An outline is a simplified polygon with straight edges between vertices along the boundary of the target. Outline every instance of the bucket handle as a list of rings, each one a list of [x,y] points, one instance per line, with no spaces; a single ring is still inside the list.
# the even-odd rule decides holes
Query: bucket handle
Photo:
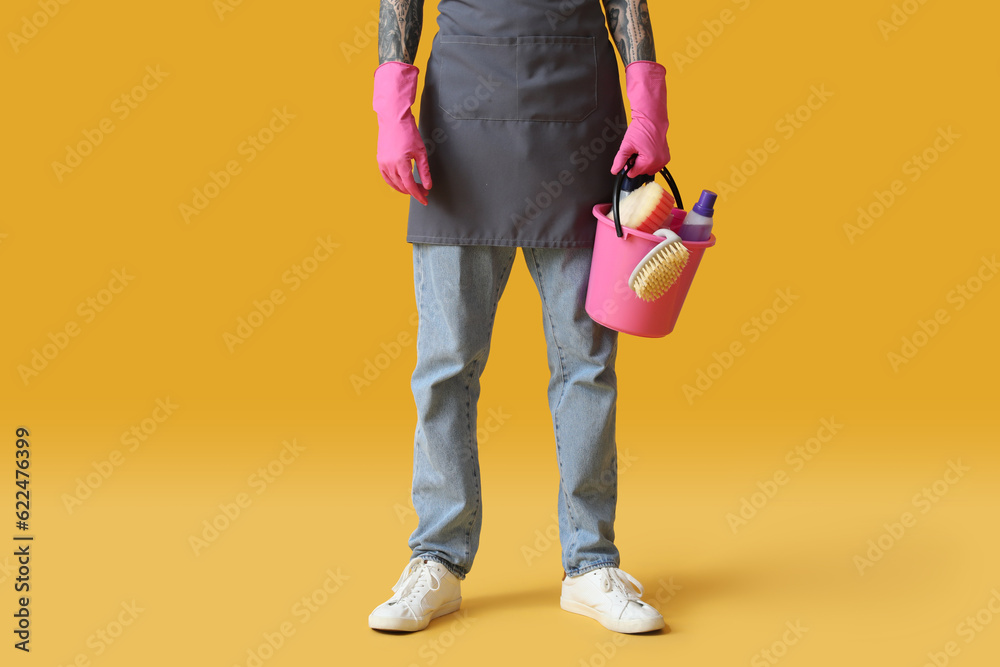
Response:
[[[616,175],[613,192],[613,198],[612,202],[613,210],[613,218],[615,225],[616,233],[619,238],[623,238],[623,233],[620,221],[619,208],[622,183],[628,171],[634,166],[638,156],[638,153],[633,153],[621,171]],[[678,188],[672,176],[665,166],[659,172],[664,178],[670,187],[677,208],[683,209],[682,199]]]

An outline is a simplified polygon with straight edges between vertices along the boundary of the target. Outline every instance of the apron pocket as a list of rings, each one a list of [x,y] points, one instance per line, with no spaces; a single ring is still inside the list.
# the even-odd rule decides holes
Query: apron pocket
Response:
[[[519,119],[529,121],[547,121],[580,122],[597,109],[597,56],[594,36],[527,36],[518,38],[517,49],[517,80],[519,104]]]
[[[517,89],[516,72],[517,38],[511,37],[497,38],[474,36],[438,35],[433,55],[439,60],[438,75],[438,104],[442,110],[454,119],[517,120]]]
[[[492,37],[453,35],[438,35],[433,55],[438,62],[437,77],[438,107],[454,119],[572,122],[582,121],[597,109],[597,59],[595,38],[591,36],[546,36]]]

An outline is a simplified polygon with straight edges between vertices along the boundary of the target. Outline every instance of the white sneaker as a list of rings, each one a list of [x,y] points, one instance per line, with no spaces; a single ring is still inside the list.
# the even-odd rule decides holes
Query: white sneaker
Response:
[[[640,633],[661,629],[665,624],[662,616],[655,608],[640,600],[643,590],[639,581],[619,568],[611,567],[601,567],[580,575],[563,579],[560,603],[562,609],[595,619],[608,629],[623,633]]]
[[[393,587],[394,595],[387,601],[379,605],[369,616],[369,626],[375,630],[416,631],[426,628],[432,619],[458,610],[461,604],[460,580],[439,562],[414,557],[408,564]]]

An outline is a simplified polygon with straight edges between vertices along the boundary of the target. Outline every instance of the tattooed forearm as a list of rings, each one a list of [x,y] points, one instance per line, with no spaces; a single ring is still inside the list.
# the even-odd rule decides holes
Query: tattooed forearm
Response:
[[[414,62],[422,29],[423,7],[423,0],[381,0],[379,16],[379,62],[398,61],[410,64]]]
[[[646,60],[655,61],[655,52],[652,29],[646,0],[603,0],[607,14],[609,27],[613,40],[625,65],[637,60]]]

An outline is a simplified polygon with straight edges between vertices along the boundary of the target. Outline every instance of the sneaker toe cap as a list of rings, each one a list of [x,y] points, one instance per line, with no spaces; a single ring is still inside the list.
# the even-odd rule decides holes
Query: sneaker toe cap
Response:
[[[370,615],[372,617],[384,618],[415,619],[415,616],[407,606],[398,602],[388,601],[377,606]]]
[[[630,600],[623,610],[619,618],[622,620],[637,620],[662,619],[660,612],[654,607],[645,602],[636,600]]]

